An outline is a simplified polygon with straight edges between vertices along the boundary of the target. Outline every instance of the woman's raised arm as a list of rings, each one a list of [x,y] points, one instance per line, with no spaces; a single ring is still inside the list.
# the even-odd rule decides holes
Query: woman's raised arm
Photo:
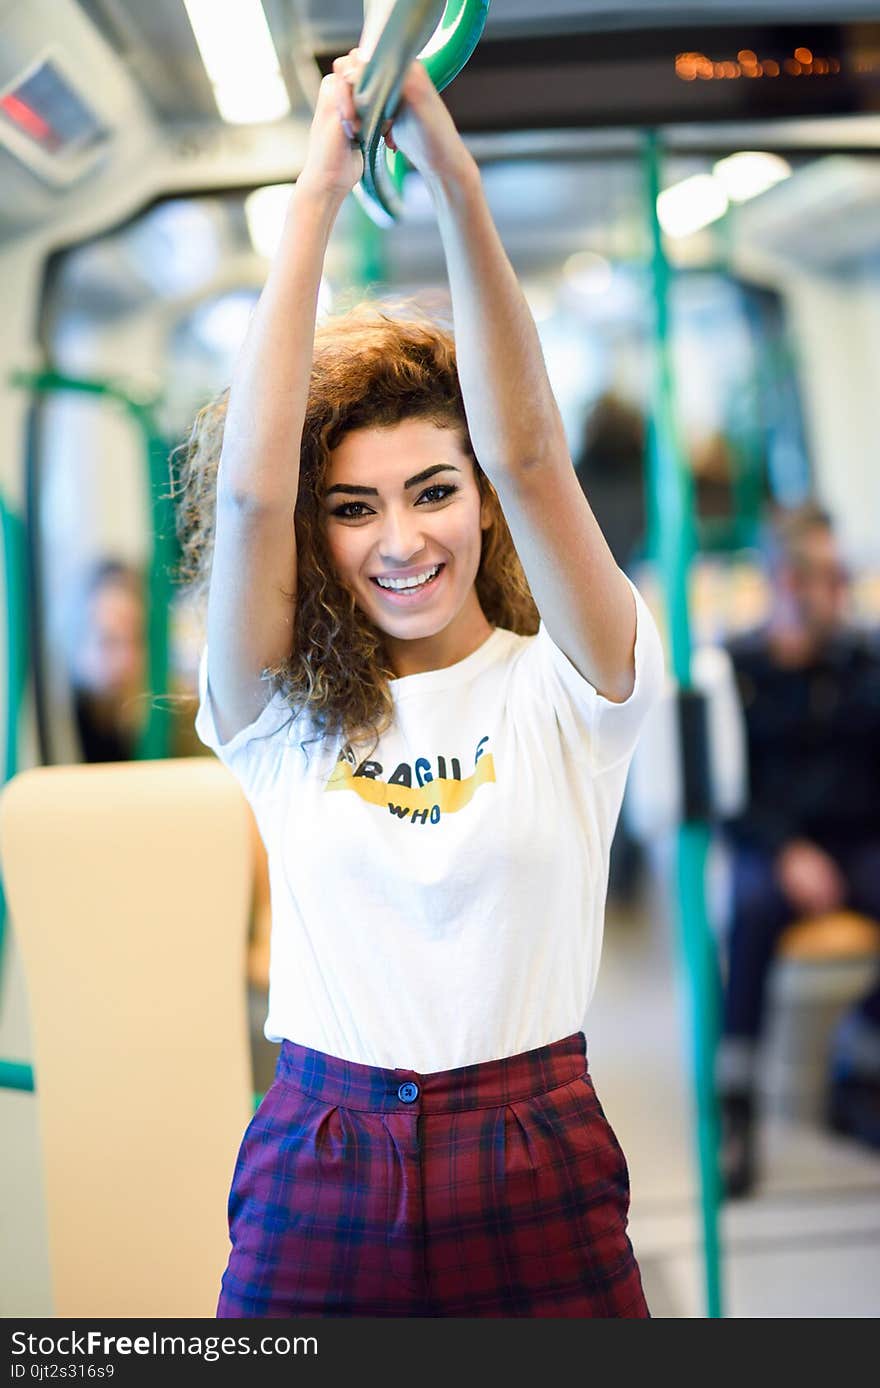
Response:
[[[215,535],[208,603],[208,677],[218,731],[224,742],[256,719],[268,698],[261,671],[282,659],[291,649],[296,585],[294,513],[298,489],[300,448],[312,364],[318,293],[329,236],[345,196],[363,172],[362,155],[353,148],[340,120],[340,90],[345,80],[334,75],[323,80],[311,130],[307,158],[291,198],[281,241],[236,364],[231,384],[217,482]]]
[[[403,87],[404,105],[392,128],[391,138],[421,172],[433,197],[444,247],[452,301],[458,372],[471,438],[477,458],[494,485],[535,600],[549,635],[584,678],[611,701],[623,702],[634,689],[636,612],[632,590],[614,559],[574,472],[559,411],[549,382],[535,324],[496,229],[484,195],[479,170],[421,63],[413,63]]]

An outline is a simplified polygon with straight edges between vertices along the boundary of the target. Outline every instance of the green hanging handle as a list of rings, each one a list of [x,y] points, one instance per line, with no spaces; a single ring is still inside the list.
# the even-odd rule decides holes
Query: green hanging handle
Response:
[[[362,122],[358,137],[364,157],[364,176],[355,193],[367,213],[382,226],[397,220],[402,214],[401,189],[406,162],[402,153],[389,151],[380,133],[384,122],[393,118],[399,102],[402,84],[409,65],[417,57],[421,57],[438,92],[460,72],[471,55],[485,27],[490,0],[397,0],[387,19],[373,51],[365,65],[354,94],[355,105]]]

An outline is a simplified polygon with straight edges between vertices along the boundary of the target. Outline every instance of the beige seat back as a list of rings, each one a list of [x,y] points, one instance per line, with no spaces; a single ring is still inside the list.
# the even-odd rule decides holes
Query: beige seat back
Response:
[[[0,797],[0,854],[12,929],[18,936],[29,997],[54,1304],[56,1317],[213,1317],[228,1252],[227,1203],[235,1156],[253,1107],[244,961],[253,871],[249,808],[231,774],[214,758],[195,757],[175,760],[36,768],[12,778]]]

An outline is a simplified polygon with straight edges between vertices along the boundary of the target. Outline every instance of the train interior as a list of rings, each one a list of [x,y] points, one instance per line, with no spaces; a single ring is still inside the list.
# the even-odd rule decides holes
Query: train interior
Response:
[[[603,456],[585,487],[612,547],[670,636],[643,441],[658,353],[667,351],[682,449],[692,489],[695,546],[686,581],[692,647],[712,649],[762,623],[770,610],[764,543],[769,510],[816,498],[832,512],[852,577],[849,620],[869,632],[880,624],[880,469],[877,465],[880,294],[880,12],[865,0],[828,8],[810,3],[702,0],[685,8],[646,0],[616,10],[596,0],[492,0],[481,41],[444,96],[481,169],[487,200],[535,320],[575,466]],[[6,721],[11,719],[14,656],[22,689],[6,775],[85,761],[70,668],[84,635],[75,606],[83,573],[109,556],[147,575],[168,617],[165,644],[145,625],[140,638],[162,652],[164,689],[180,702],[132,700],[133,717],[150,717],[137,757],[211,757],[192,731],[205,613],[167,576],[174,558],[168,460],[202,406],[225,387],[279,236],[322,75],[361,35],[361,0],[262,0],[276,71],[263,85],[264,113],[242,114],[204,59],[184,0],[4,0],[0,8],[0,272],[5,330],[0,341],[0,472],[7,555]],[[723,1315],[742,1318],[875,1316],[880,1282],[880,1148],[829,1129],[824,1117],[827,1042],[836,1020],[878,973],[880,942],[869,932],[850,945],[829,942],[775,960],[761,1059],[760,1177],[746,1199],[720,1202],[716,1220]],[[651,769],[634,768],[613,853],[600,982],[584,1023],[592,1075],[630,1164],[630,1231],[653,1316],[683,1318],[707,1315],[706,1217],[697,1134],[694,997],[678,906],[675,825],[652,818]],[[450,322],[442,244],[425,185],[412,173],[403,182],[403,217],[383,225],[349,197],[330,239],[318,316],[368,296],[416,302]],[[33,1083],[0,1087],[3,1132],[0,1311],[5,1317],[60,1315],[53,1285],[36,1066]],[[253,1092],[269,1088],[278,1047],[264,1038],[271,913],[258,841],[243,977]],[[0,958],[0,1055],[13,1069],[34,1063],[29,983],[12,916],[5,920]],[[705,890],[709,937],[723,957],[729,871],[719,834],[711,832]],[[651,267],[655,213],[662,228],[669,323],[658,329]],[[19,555],[22,658],[11,637],[10,552]],[[174,1059],[182,1089],[196,1078],[185,1047]]]

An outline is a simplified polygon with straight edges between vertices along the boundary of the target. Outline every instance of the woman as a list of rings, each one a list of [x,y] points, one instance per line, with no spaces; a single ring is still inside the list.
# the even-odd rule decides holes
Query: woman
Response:
[[[630,1191],[625,1160],[591,1085],[580,1026],[598,971],[609,846],[638,729],[663,677],[659,637],[641,598],[614,562],[575,477],[532,320],[488,212],[477,168],[420,62],[411,65],[391,138],[422,173],[433,198],[445,247],[457,341],[423,321],[399,322],[368,307],[314,329],[317,295],[330,226],[363,165],[344,128],[357,129],[352,95],[362,59],[354,49],[324,81],[286,228],[227,395],[198,421],[185,470],[187,561],[203,577],[213,548],[197,730],[242,782],[266,842],[272,887],[273,929],[267,1038],[282,1041],[275,1081],[244,1134],[228,1206],[232,1251],[223,1279],[217,1316],[648,1316],[626,1225]]]

